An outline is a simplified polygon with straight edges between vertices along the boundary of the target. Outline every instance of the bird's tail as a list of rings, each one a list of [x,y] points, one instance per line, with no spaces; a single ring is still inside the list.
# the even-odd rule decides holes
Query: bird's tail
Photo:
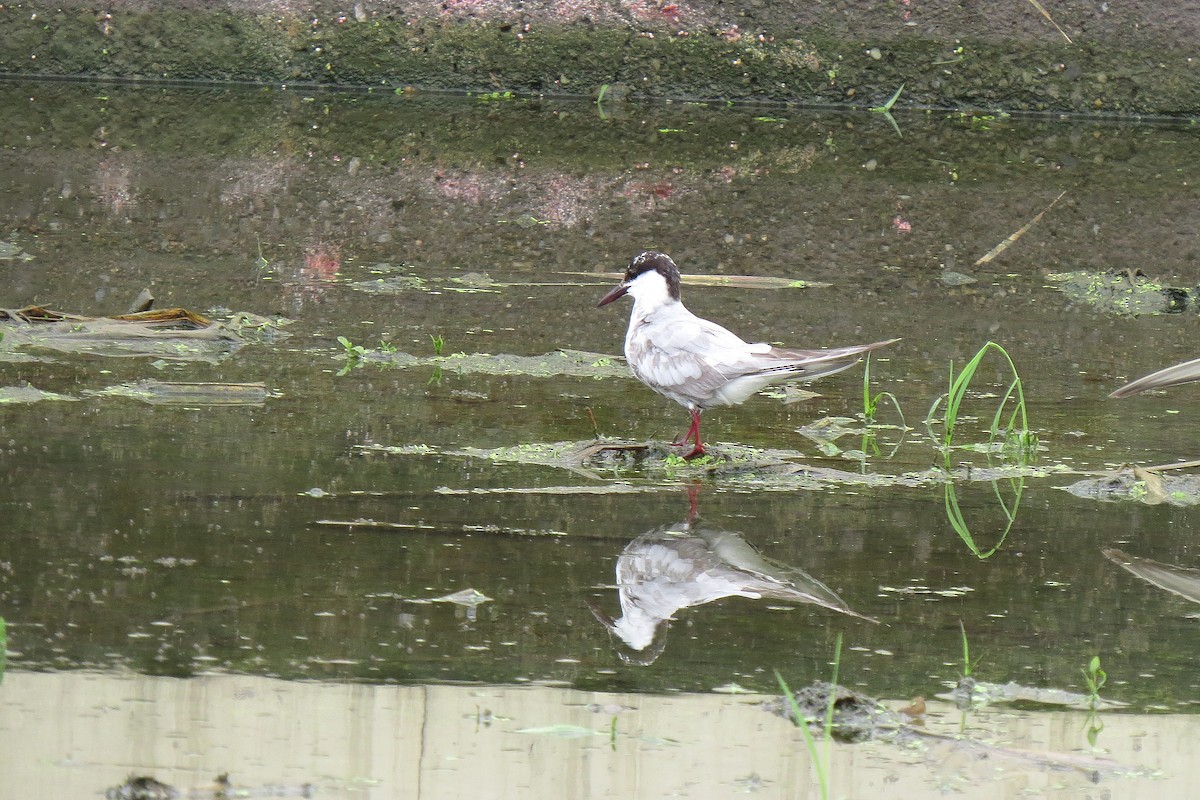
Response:
[[[859,361],[863,354],[899,341],[899,339],[891,339],[868,344],[825,349],[793,349],[775,348],[771,352],[782,360],[792,362],[793,368],[799,370],[799,377],[804,380],[811,380],[833,374],[849,368]]]
[[[1200,358],[1168,367],[1140,378],[1125,385],[1112,392],[1108,397],[1117,398],[1127,397],[1151,389],[1164,388],[1200,380]]]

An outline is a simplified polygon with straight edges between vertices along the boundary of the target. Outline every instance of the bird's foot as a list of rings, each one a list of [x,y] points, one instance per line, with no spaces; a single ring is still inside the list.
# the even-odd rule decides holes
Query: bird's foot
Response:
[[[686,460],[691,460],[705,455],[706,451],[703,445],[697,441],[691,452],[682,457]]]

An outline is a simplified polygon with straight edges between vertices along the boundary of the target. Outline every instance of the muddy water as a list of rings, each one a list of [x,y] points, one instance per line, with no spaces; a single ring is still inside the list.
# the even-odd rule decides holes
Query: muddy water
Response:
[[[784,109],[569,104],[514,100],[2,84],[0,303],[100,316],[125,312],[140,291],[220,321],[239,311],[256,315],[224,350],[107,355],[68,337],[30,342],[11,329],[0,343],[3,538],[0,542],[0,615],[7,621],[9,676],[45,670],[185,678],[215,674],[415,686],[444,682],[547,683],[595,692],[707,691],[728,685],[773,692],[775,668],[796,686],[827,677],[837,635],[842,635],[841,681],[877,697],[935,696],[962,675],[962,622],[980,680],[1087,694],[1080,670],[1098,653],[1109,679],[1101,694],[1136,711],[1188,712],[1198,700],[1189,569],[1200,565],[1191,542],[1195,491],[1179,483],[1158,494],[1133,480],[1119,503],[1063,490],[1123,465],[1192,459],[1196,387],[1115,401],[1104,397],[1127,379],[1194,356],[1198,135],[1191,127],[941,116],[843,115]],[[684,412],[617,371],[627,305],[594,308],[632,253],[646,246],[670,251],[688,275],[784,278],[805,286],[773,289],[684,284],[688,306],[750,337],[813,347],[903,337],[871,363],[872,389],[895,395],[909,432],[887,400],[864,440],[861,367],[811,386],[820,396],[791,403],[767,396],[705,415],[715,462],[692,467],[649,455],[596,454],[590,444],[668,442],[686,423]],[[990,339],[1004,346],[1020,371],[1038,451],[1032,460],[954,449],[950,484],[972,543],[947,518],[945,458],[923,421],[948,376]],[[622,625],[616,571],[657,545],[747,576],[813,588],[821,604],[737,596],[675,611],[672,624]],[[1134,315],[1063,292],[1057,273],[1132,270],[1174,289],[1176,313]],[[980,444],[1011,374],[994,355],[981,368],[955,443]],[[846,417],[849,432],[828,444],[798,432],[827,417]],[[1152,564],[1167,592],[1102,553],[1111,547]],[[1065,193],[1061,200],[989,262],[974,264]],[[96,773],[96,787],[119,784],[124,768]],[[180,389],[183,384],[256,384],[253,388]],[[1167,757],[1151,769],[1184,770]]]

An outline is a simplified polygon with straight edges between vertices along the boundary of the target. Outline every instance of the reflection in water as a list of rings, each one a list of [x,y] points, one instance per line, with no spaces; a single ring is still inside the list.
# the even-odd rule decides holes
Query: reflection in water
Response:
[[[944,486],[944,503],[947,518],[954,530],[975,556],[981,559],[987,559],[999,550],[1015,522],[1025,484],[1025,476],[1019,475],[1002,480],[998,479],[991,481],[991,486],[1004,519],[1004,523],[999,536],[992,547],[986,551],[979,546],[962,511],[958,499],[957,490],[953,480],[947,480]],[[1002,485],[1006,481],[1011,492],[1011,503],[1006,501]]]
[[[1105,556],[1138,577],[1164,590],[1177,595],[1194,603],[1200,603],[1200,570],[1166,564],[1149,559],[1133,556],[1114,548],[1101,550]]]
[[[135,188],[136,182],[132,176],[129,165],[118,159],[105,159],[100,161],[96,168],[93,189],[96,199],[112,217],[121,217],[138,206],[138,199]]]
[[[285,290],[293,312],[299,314],[307,302],[319,302],[333,286],[341,266],[342,258],[340,246],[336,243],[317,241],[307,245],[303,252],[303,263],[295,273],[293,278],[285,282]]]
[[[390,593],[376,593],[368,596],[373,598],[390,597],[409,603],[416,604],[448,603],[465,609],[467,622],[476,622],[479,606],[494,599],[473,588],[468,588],[447,595],[431,598],[410,598]]]
[[[592,610],[598,620],[638,655],[621,654],[629,662],[648,664],[656,660],[665,647],[665,629],[676,611],[728,597],[780,600],[817,605],[874,622],[878,621],[855,612],[827,586],[798,568],[788,566],[763,556],[738,533],[711,528],[694,519],[650,530],[627,545],[616,561],[616,580],[622,616],[615,620],[594,606]]]

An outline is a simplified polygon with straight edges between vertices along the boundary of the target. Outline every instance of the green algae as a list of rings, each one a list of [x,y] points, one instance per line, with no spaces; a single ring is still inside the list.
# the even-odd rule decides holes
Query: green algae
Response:
[[[604,439],[579,441],[539,442],[496,448],[439,448],[428,445],[360,445],[362,452],[394,456],[473,459],[499,465],[539,466],[566,470],[607,484],[599,489],[596,485],[473,489],[440,488],[437,492],[450,495],[491,494],[600,494],[647,491],[657,487],[671,487],[696,480],[711,481],[725,490],[741,492],[819,490],[842,487],[907,489],[964,483],[979,485],[1004,479],[1045,478],[1071,473],[1067,466],[1006,465],[994,468],[963,468],[951,474],[936,468],[892,474],[861,469],[853,471],[812,464],[801,451],[724,443],[708,445],[706,456],[688,461],[679,456],[679,449],[658,442],[638,443]]]
[[[349,285],[353,288],[369,294],[388,295],[394,295],[403,294],[414,291],[426,291],[426,281],[419,276],[405,275],[390,275],[382,277],[354,282]]]
[[[423,360],[428,364],[440,367],[444,370],[463,374],[520,375],[535,377],[549,377],[561,375],[599,379],[628,378],[630,374],[622,359],[610,355],[569,350],[560,350],[537,356],[522,356],[507,354],[455,354],[447,356],[437,356]]]
[[[152,338],[133,337],[102,325],[75,330],[68,326],[29,326],[5,329],[5,339],[10,340],[14,348],[51,351],[72,355],[88,355],[110,357],[154,357],[174,361],[199,361],[216,363],[246,344],[235,336],[199,331],[160,332],[159,336]]]
[[[22,249],[20,245],[4,241],[0,241],[0,261],[17,261],[26,262],[34,259],[35,257],[29,254]]]
[[[1152,279],[1137,270],[1113,272],[1077,271],[1053,273],[1046,276],[1051,285],[1076,302],[1087,304],[1102,312],[1124,316],[1136,316],[1150,314],[1178,313],[1196,304],[1197,288],[1173,287]]]
[[[14,355],[17,351],[41,350],[73,355],[87,355],[117,358],[134,357],[154,357],[174,361],[201,361],[216,363],[250,343],[275,341],[288,335],[279,329],[288,323],[287,319],[263,317],[246,312],[232,313],[225,322],[215,322],[180,308],[135,313],[112,317],[95,317],[67,314],[35,306],[16,310],[0,310],[1,360],[22,360]]]
[[[1058,688],[1029,686],[1013,681],[1003,684],[980,681],[971,681],[969,686],[961,687],[954,692],[935,695],[940,699],[951,701],[962,707],[978,708],[994,704],[1034,704],[1086,709],[1093,706],[1089,695]],[[1095,705],[1098,709],[1113,709],[1127,707],[1128,703],[1102,699]]]

